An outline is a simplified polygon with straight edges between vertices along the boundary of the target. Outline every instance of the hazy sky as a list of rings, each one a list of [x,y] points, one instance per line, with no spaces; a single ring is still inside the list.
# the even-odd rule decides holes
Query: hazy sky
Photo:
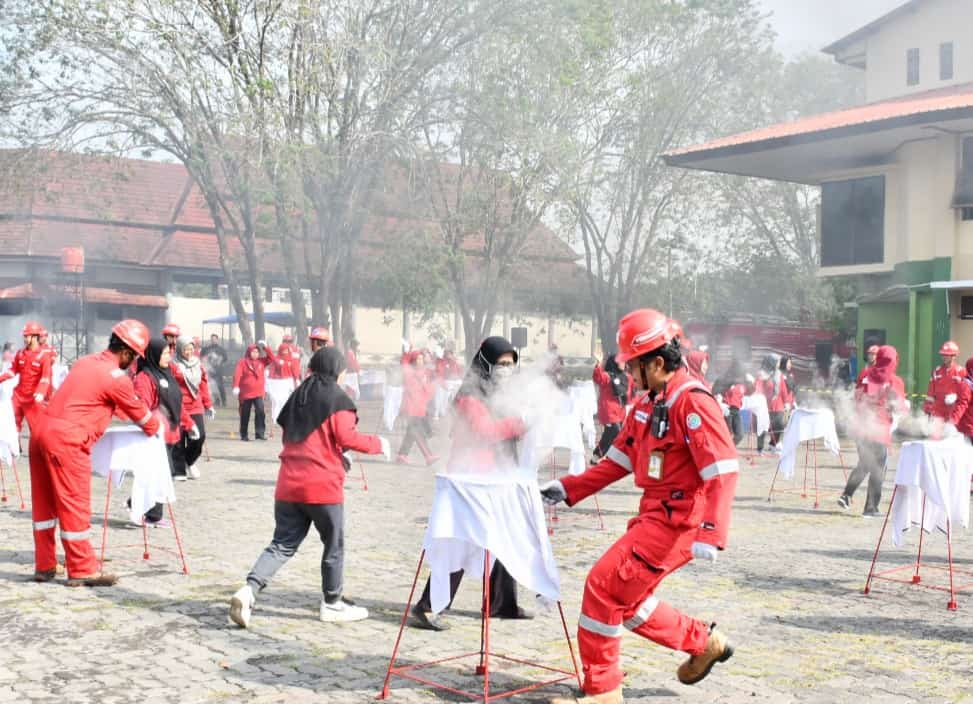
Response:
[[[758,0],[767,12],[772,14],[769,21],[779,36],[778,43],[780,49],[789,55],[809,51],[819,51],[821,48],[903,4],[907,0]]]

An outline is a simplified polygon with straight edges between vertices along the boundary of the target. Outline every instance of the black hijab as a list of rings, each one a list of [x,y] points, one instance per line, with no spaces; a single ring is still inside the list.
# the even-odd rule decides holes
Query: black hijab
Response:
[[[168,342],[162,338],[155,338],[150,340],[144,356],[138,360],[138,371],[150,375],[155,381],[157,388],[160,406],[164,408],[172,423],[176,425],[180,423],[182,404],[182,394],[179,386],[168,367],[164,368],[160,366],[162,354],[168,346]]]
[[[492,375],[493,368],[501,357],[509,352],[513,355],[515,364],[519,359],[519,353],[506,338],[499,336],[493,336],[485,339],[471,362],[466,377],[457,394],[456,399],[466,396],[474,396],[482,400],[486,398],[496,386],[496,382]]]
[[[338,377],[346,366],[344,355],[335,347],[324,347],[315,352],[308,365],[311,374],[291,395],[280,412],[276,420],[283,429],[283,441],[289,443],[301,442],[324,423],[334,413],[344,410],[356,411],[356,406],[337,382]]]

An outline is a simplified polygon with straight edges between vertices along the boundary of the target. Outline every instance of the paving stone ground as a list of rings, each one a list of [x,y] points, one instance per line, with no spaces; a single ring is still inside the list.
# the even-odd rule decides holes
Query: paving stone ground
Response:
[[[354,473],[350,478],[347,500],[346,590],[373,613],[368,621],[339,625],[318,622],[320,545],[314,533],[259,599],[250,630],[229,626],[226,603],[273,532],[272,508],[278,441],[244,443],[230,438],[229,412],[223,411],[207,442],[212,461],[201,461],[202,480],[177,485],[176,511],[192,574],[181,575],[174,558],[153,548],[150,561],[141,561],[138,530],[126,529],[125,491],[113,493],[109,533],[110,568],[124,575],[116,588],[91,590],[28,582],[33,561],[30,516],[9,503],[0,506],[0,702],[118,703],[291,702],[364,703],[379,692],[413,576],[432,495],[433,471],[366,460],[368,492]],[[658,595],[690,613],[720,623],[738,644],[736,656],[696,687],[681,686],[674,675],[682,656],[627,634],[623,641],[626,702],[973,702],[973,589],[959,596],[959,611],[947,611],[945,593],[882,582],[866,597],[861,591],[882,522],[839,510],[834,502],[843,480],[835,460],[822,457],[820,510],[798,495],[781,495],[768,504],[767,492],[775,466],[771,458],[744,465],[735,508],[730,547],[714,566],[691,564],[665,581]],[[607,529],[599,531],[591,500],[565,513],[552,541],[561,570],[564,609],[573,637],[585,573],[601,553],[622,531],[637,505],[638,492],[624,480],[599,495]],[[470,581],[462,587],[446,634],[407,630],[402,650],[403,662],[420,662],[478,649],[478,586]],[[525,622],[495,621],[491,637],[496,651],[565,668],[570,660],[556,612]],[[394,679],[390,701],[408,703],[464,700],[415,683]],[[454,686],[476,688],[471,661],[431,669],[430,674]],[[959,532],[954,539],[956,566],[973,571],[973,534]],[[536,669],[503,665],[491,678],[497,687],[540,675]],[[927,561],[945,563],[945,539],[933,534],[923,547]],[[882,553],[885,566],[914,560],[915,535],[909,549]],[[542,701],[569,688],[556,685],[519,700]],[[104,483],[95,481],[92,499],[98,515],[104,503]],[[364,407],[362,428],[376,428],[377,408]],[[171,531],[152,530],[152,540],[171,545]],[[846,443],[845,461],[855,462],[854,448]],[[445,427],[436,442],[446,452]],[[100,537],[101,518],[94,518],[93,532]],[[890,470],[884,502],[892,490]]]

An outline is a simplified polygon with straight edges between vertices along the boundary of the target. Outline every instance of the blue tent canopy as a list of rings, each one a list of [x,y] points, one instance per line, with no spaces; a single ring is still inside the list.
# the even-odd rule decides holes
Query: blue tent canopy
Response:
[[[264,312],[264,322],[282,327],[293,327],[298,323],[291,312],[287,311],[278,311],[274,312]],[[235,324],[239,321],[236,314],[230,314],[230,315],[203,320],[203,324]],[[254,314],[251,312],[246,315],[251,322],[254,318]]]

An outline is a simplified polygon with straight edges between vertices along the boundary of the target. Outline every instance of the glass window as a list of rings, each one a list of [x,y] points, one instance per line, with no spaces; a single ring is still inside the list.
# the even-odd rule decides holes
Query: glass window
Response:
[[[907,86],[914,86],[919,84],[920,74],[920,65],[919,63],[920,57],[918,48],[907,49]]]
[[[885,176],[875,176],[843,181],[822,183],[821,226],[821,265],[825,267],[882,263],[884,259]]]
[[[951,80],[953,77],[953,42],[948,42],[940,44],[940,80]]]

